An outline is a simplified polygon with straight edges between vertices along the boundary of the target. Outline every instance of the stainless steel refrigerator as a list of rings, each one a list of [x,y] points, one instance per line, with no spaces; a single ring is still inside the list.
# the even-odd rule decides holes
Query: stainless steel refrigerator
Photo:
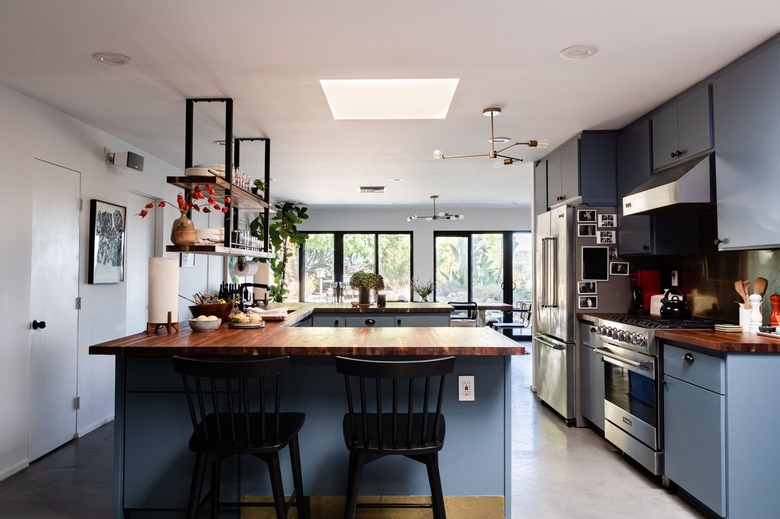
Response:
[[[534,330],[533,348],[534,362],[534,384],[538,397],[559,413],[569,425],[582,425],[579,348],[576,343],[577,312],[592,313],[625,313],[629,310],[631,291],[626,260],[616,257],[617,245],[617,224],[616,207],[567,206],[563,205],[537,216],[535,243]]]

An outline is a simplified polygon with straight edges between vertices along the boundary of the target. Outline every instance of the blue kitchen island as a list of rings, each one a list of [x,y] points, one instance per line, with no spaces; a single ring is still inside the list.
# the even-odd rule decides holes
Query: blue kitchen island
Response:
[[[115,517],[181,517],[185,508],[194,456],[186,447],[191,429],[180,377],[173,372],[170,360],[172,355],[237,357],[291,355],[291,369],[284,381],[283,404],[287,410],[306,412],[306,422],[300,434],[304,489],[315,517],[325,519],[330,516],[314,514],[316,507],[345,495],[348,456],[341,433],[341,420],[346,408],[343,380],[335,371],[333,355],[407,356],[456,355],[455,373],[448,378],[444,409],[447,419],[447,434],[440,461],[445,496],[466,503],[465,514],[470,504],[487,513],[483,517],[509,517],[511,420],[509,378],[511,355],[523,355],[526,348],[489,328],[451,328],[447,326],[398,325],[398,321],[423,324],[449,313],[447,305],[411,304],[357,310],[346,306],[285,305],[296,310],[280,323],[267,323],[263,329],[230,329],[225,325],[216,332],[194,333],[184,324],[179,333],[137,334],[90,347],[90,353],[116,355],[115,466]],[[361,496],[424,496],[430,495],[425,467],[405,459],[385,459],[365,467]],[[223,466],[223,496],[230,501],[242,496],[270,496],[265,465],[246,456],[239,464]],[[365,318],[369,313],[390,316],[395,325],[384,327],[312,326],[313,316],[338,315]],[[474,375],[475,402],[458,401],[457,375]],[[460,505],[447,517],[459,519]],[[240,488],[234,474],[242,472]],[[291,481],[285,480],[285,489],[292,488]],[[290,463],[283,453],[283,463]]]

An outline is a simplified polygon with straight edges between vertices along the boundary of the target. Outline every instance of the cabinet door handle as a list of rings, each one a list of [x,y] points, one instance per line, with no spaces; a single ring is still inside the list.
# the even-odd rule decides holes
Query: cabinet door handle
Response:
[[[643,247],[642,247],[644,251],[648,251],[650,250],[650,246],[648,245],[643,245]]]
[[[41,321],[33,320],[32,323],[32,329],[35,330],[39,329],[43,329],[47,326],[45,321]]]
[[[397,320],[397,326],[402,326],[402,321],[399,317]]]
[[[695,359],[692,353],[685,353],[683,356],[683,360],[687,362],[693,362]]]
[[[377,322],[373,319],[366,319],[365,322],[366,325],[368,326],[372,326]]]
[[[339,321],[340,320],[336,319],[334,321],[334,326],[337,327],[339,326]]]

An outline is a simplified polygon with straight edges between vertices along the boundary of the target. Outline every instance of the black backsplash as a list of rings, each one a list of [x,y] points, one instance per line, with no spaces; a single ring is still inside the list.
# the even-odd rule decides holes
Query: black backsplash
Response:
[[[730,251],[718,251],[715,242],[717,235],[717,223],[715,213],[701,215],[699,225],[699,236],[690,239],[698,239],[700,254],[688,256],[674,256],[628,257],[632,271],[639,269],[660,269],[662,289],[670,287],[671,271],[678,270],[680,288],[685,292],[694,315],[713,318],[737,323],[740,298],[733,285],[736,280],[751,280],[751,292],[755,277],[764,277],[769,281],[762,303],[763,322],[768,323],[771,309],[769,302],[769,295],[780,292],[780,251],[770,250]]]

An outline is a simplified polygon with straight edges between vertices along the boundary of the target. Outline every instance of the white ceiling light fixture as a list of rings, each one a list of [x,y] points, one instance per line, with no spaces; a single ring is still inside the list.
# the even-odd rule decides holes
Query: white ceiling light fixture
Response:
[[[91,57],[100,63],[113,66],[118,66],[129,65],[133,63],[133,60],[129,57],[125,55],[119,53],[111,52],[96,52]]]
[[[561,58],[569,60],[578,60],[590,58],[598,52],[598,47],[591,45],[574,45],[564,49],[558,54]]]
[[[410,221],[419,219],[423,219],[427,221],[442,220],[459,220],[464,219],[464,216],[460,214],[454,214],[443,212],[436,213],[436,200],[438,197],[438,195],[431,195],[430,197],[433,201],[433,214],[429,216],[425,216],[413,215],[408,217],[406,221]]]
[[[368,79],[346,80],[319,80],[335,120],[358,120],[445,119],[459,81],[456,77],[446,79]]]
[[[526,146],[530,148],[545,148],[549,147],[549,140],[545,139],[536,140],[518,141],[512,143],[500,149],[495,149],[495,144],[500,143],[511,142],[511,139],[504,137],[496,137],[494,133],[494,117],[501,114],[501,109],[497,107],[488,107],[483,110],[483,115],[490,117],[490,124],[491,136],[489,140],[490,146],[489,152],[485,153],[477,154],[445,155],[440,149],[433,152],[434,159],[440,160],[452,158],[488,157],[490,159],[500,158],[504,159],[496,164],[501,165],[509,165],[518,162],[523,162],[522,158],[509,156],[504,154],[505,151],[516,146]]]

